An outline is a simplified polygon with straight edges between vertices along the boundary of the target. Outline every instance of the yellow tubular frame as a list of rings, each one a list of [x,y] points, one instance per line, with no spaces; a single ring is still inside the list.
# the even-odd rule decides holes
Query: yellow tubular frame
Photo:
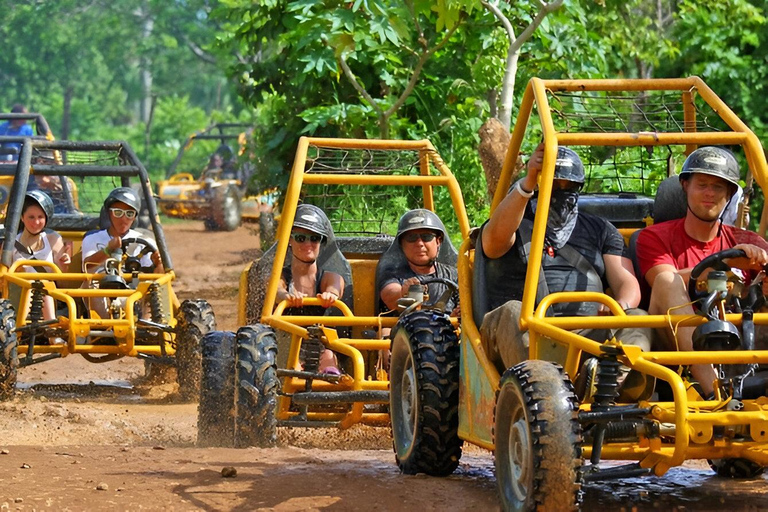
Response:
[[[702,145],[738,144],[743,147],[749,167],[760,186],[765,189],[768,166],[759,140],[699,77],[680,79],[622,80],[543,80],[533,77],[526,87],[491,208],[491,213],[505,197],[535,103],[544,136],[544,156],[540,182],[537,214],[535,218],[520,323],[530,336],[530,358],[537,358],[539,342],[545,337],[568,347],[565,369],[570,376],[576,375],[582,351],[599,356],[601,344],[573,333],[570,328],[666,327],[671,324],[696,325],[704,321],[703,317],[679,315],[626,316],[614,299],[603,294],[583,292],[554,293],[548,296],[535,308],[536,290],[539,277],[557,148],[561,145],[653,146],[674,144],[685,145],[687,153]],[[690,401],[682,379],[665,365],[701,364],[768,363],[768,351],[734,352],[644,352],[637,347],[623,346],[625,355],[619,358],[624,364],[669,383],[673,391],[674,403],[653,403],[653,416],[661,422],[673,424],[674,443],[651,439],[639,444],[606,444],[602,452],[602,458],[637,460],[658,475],[690,458],[746,457],[768,466],[768,436],[762,433],[761,442],[711,441],[712,425],[748,425],[755,432],[768,432],[768,400],[743,401],[748,412],[716,412],[724,403]],[[554,128],[547,96],[547,91],[616,91],[677,90],[683,97],[685,133],[559,133]],[[462,337],[468,341],[483,371],[483,377],[494,389],[498,389],[499,374],[482,349],[479,331],[470,313],[462,316]],[[545,317],[545,310],[554,303],[590,301],[604,303],[614,316],[586,317]],[[731,132],[696,132],[693,93],[697,94],[730,126]],[[466,239],[459,254],[460,289],[462,310],[472,311],[472,248]],[[491,449],[495,448],[471,429],[461,437],[471,442]],[[758,234],[765,236],[768,225],[768,209],[763,208]],[[768,324],[768,313],[754,314],[754,324]],[[741,323],[741,314],[728,314],[727,320],[737,325]],[[583,455],[589,458],[590,446],[583,446]],[[589,410],[589,405],[582,405],[582,409]],[[606,341],[620,344],[621,340]]]
[[[62,272],[52,263],[36,260],[18,260],[12,264],[10,268],[0,265],[0,275],[3,297],[9,297],[9,285],[17,285],[21,290],[20,305],[17,315],[17,327],[22,327],[27,324],[28,302],[32,281],[41,281],[51,297],[66,304],[69,313],[67,318],[59,316],[57,326],[68,330],[67,344],[61,345],[35,345],[35,354],[58,353],[63,357],[75,353],[100,354],[115,354],[135,357],[140,353],[152,355],[174,355],[175,351],[170,334],[164,332],[165,342],[165,351],[158,345],[135,345],[135,329],[134,304],[146,296],[149,286],[154,283],[160,286],[169,285],[175,278],[175,273],[171,271],[161,274],[140,273],[138,289],[121,290],[80,288],[57,288],[56,281],[82,282],[101,279],[106,274],[95,274]],[[126,298],[125,317],[121,319],[77,319],[75,298],[93,298]],[[88,336],[94,330],[111,330],[117,340],[117,345],[76,344],[76,338]],[[18,269],[25,266],[46,266],[50,272],[19,272]],[[28,349],[28,345],[18,345],[19,355],[25,355]],[[179,305],[172,293],[169,301],[175,309]],[[168,322],[171,327],[176,326],[176,320],[172,314]],[[126,282],[132,279],[132,274],[122,274]]]
[[[276,253],[262,311],[261,322],[293,335],[287,368],[299,368],[299,351],[301,340],[308,336],[306,326],[323,324],[328,348],[347,356],[352,360],[352,378],[344,378],[337,384],[313,382],[313,390],[388,390],[388,381],[365,380],[362,351],[389,349],[389,340],[345,338],[338,338],[334,327],[351,326],[380,328],[394,326],[398,318],[369,316],[355,316],[344,303],[338,302],[334,306],[342,312],[342,316],[285,316],[286,301],[275,305],[275,299],[288,246],[288,242],[302,186],[306,184],[374,185],[420,187],[423,193],[424,207],[434,211],[434,187],[447,187],[455,210],[463,239],[468,237],[470,227],[460,187],[456,179],[428,140],[412,141],[390,140],[336,139],[302,137],[299,141],[289,183],[285,195],[276,237],[277,241]],[[339,175],[304,171],[310,146],[340,149],[410,150],[419,152],[419,175],[397,176],[371,175]],[[385,425],[389,422],[389,414],[363,412],[363,403],[355,403],[349,413],[307,413],[308,420],[337,421],[342,429],[357,423]],[[241,275],[241,290],[238,312],[239,325],[245,325],[246,316],[245,291],[247,287],[248,266]],[[283,379],[283,391],[289,393],[304,388],[305,379],[290,377]],[[288,410],[289,398],[281,397],[276,416],[283,421],[298,414]],[[318,298],[304,299],[304,305],[320,305]],[[430,164],[438,171],[439,175],[429,175]],[[458,328],[458,320],[453,323]]]

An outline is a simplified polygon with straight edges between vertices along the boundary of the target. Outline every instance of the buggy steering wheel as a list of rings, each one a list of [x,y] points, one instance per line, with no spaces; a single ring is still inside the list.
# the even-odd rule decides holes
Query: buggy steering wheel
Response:
[[[419,284],[426,286],[433,283],[445,285],[448,289],[437,298],[430,297],[430,302],[423,304],[429,308],[433,308],[438,307],[442,312],[449,313],[451,311],[444,311],[447,304],[451,297],[458,296],[458,284],[450,279],[434,277],[423,279],[419,278]],[[448,291],[450,291],[450,295],[446,295]]]
[[[142,246],[141,250],[137,255],[127,256],[123,264],[123,270],[130,273],[137,272],[152,272],[155,266],[145,267],[141,266],[141,259],[145,256],[157,250],[152,243],[145,239],[138,237],[122,239],[121,247],[124,254],[128,254],[127,251],[128,245],[135,244]]]
[[[734,248],[721,251],[706,257],[695,266],[693,268],[690,275],[688,283],[688,288],[689,296],[693,302],[702,300],[708,296],[707,291],[698,291],[696,286],[697,280],[704,270],[711,268],[715,270],[730,271],[731,267],[725,262],[726,259],[744,257],[747,255],[743,249],[732,249]]]

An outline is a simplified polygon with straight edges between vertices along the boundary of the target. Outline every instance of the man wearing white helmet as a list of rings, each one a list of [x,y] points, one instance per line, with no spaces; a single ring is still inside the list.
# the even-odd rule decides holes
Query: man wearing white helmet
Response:
[[[760,243],[756,234],[737,230],[723,223],[722,216],[739,186],[740,173],[737,161],[731,152],[718,147],[702,147],[692,152],[684,163],[679,177],[687,202],[685,218],[658,223],[642,230],[637,241],[637,256],[642,277],[651,288],[649,314],[667,314],[672,308],[676,314],[693,314],[687,287],[692,268],[707,256],[731,248],[742,249],[746,254],[746,258],[729,259],[726,263],[741,270],[758,269],[768,263],[768,253],[755,243]],[[658,340],[665,350],[693,350],[692,338],[694,327],[679,327],[677,331],[677,343],[670,329],[664,329]],[[691,372],[707,396],[713,392],[714,370],[710,365],[691,365]],[[738,243],[745,240],[750,243]]]

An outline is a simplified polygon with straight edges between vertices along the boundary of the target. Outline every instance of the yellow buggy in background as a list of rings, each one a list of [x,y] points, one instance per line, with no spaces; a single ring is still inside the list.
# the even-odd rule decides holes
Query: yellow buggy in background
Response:
[[[200,342],[204,334],[216,328],[212,307],[205,300],[186,300],[180,303],[172,289],[176,275],[151,194],[151,187],[146,170],[127,143],[119,141],[49,141],[24,138],[17,164],[0,164],[0,174],[13,177],[7,214],[1,234],[4,241],[0,269],[0,399],[7,399],[14,394],[18,368],[76,354],[93,363],[101,363],[125,357],[138,357],[158,366],[176,366],[180,393],[185,398],[196,399],[199,386]],[[25,195],[41,178],[58,178],[62,189],[56,193],[46,190],[53,198],[54,212],[47,225],[73,245],[72,261],[66,273],[52,263],[34,259],[12,261]],[[140,236],[124,238],[122,247],[111,254],[104,264],[83,267],[81,244],[86,233],[109,227],[108,213],[102,208],[105,198],[115,187],[131,187],[150,212],[150,229],[134,228]],[[157,248],[162,260],[163,272],[144,267],[134,248],[149,253]],[[53,298],[56,309],[55,319],[44,319],[43,304],[46,296]],[[61,160],[51,162],[44,156],[52,152],[61,155]]]
[[[440,203],[446,224],[459,227],[462,236],[467,237],[469,225],[458,183],[429,141],[319,139],[302,137],[299,143],[285,198],[276,244],[242,273],[240,296],[240,327],[237,333],[215,332],[206,336],[203,345],[203,380],[198,422],[198,442],[209,444],[274,445],[277,426],[347,428],[355,424],[388,425],[388,376],[378,363],[379,351],[389,349],[389,339],[381,339],[381,329],[394,326],[397,317],[379,315],[375,273],[380,258],[387,258],[389,248],[397,243],[393,236],[398,219],[407,210],[420,207],[434,211]],[[276,305],[276,294],[284,266],[291,264],[288,243],[298,204],[313,204],[326,212],[335,233],[335,244],[348,262],[350,276],[341,299],[323,316],[286,315],[286,301]],[[318,373],[316,355],[327,347],[339,356],[341,376]],[[442,312],[427,312],[449,330],[457,350],[456,321]],[[437,258],[451,258],[456,259],[455,247],[446,239]],[[305,298],[304,306],[320,305],[318,298]],[[452,220],[444,212],[456,212]]]
[[[259,223],[263,247],[274,240],[275,223],[279,216],[277,189],[269,188],[256,195],[248,194],[248,187],[253,170],[253,163],[240,160],[246,150],[247,140],[253,126],[246,123],[216,123],[190,136],[182,146],[167,172],[165,180],[159,181],[157,185],[158,193],[157,204],[162,213],[171,217],[204,220],[207,229],[231,231],[237,228],[242,220]],[[219,167],[210,167],[208,159],[216,157],[222,159]],[[205,160],[200,160],[200,148],[206,149]]]
[[[475,238],[465,238],[459,253],[459,279],[462,309],[460,357],[424,363],[419,355],[427,336],[416,338],[398,324],[393,332],[391,410],[396,458],[404,473],[450,474],[458,465],[463,440],[494,451],[498,489],[504,510],[572,510],[580,506],[583,481],[661,474],[689,459],[708,459],[719,475],[748,476],[758,475],[768,463],[768,400],[765,374],[751,390],[739,379],[756,376],[768,363],[768,351],[749,350],[747,345],[724,351],[717,337],[725,331],[746,334],[750,328],[768,325],[768,313],[762,312],[759,301],[744,304],[743,313],[722,313],[726,296],[715,290],[706,295],[706,304],[717,306],[718,314],[628,316],[610,295],[591,292],[552,293],[535,304],[558,145],[567,146],[579,153],[588,175],[578,207],[610,219],[618,212],[625,237],[651,220],[644,211],[663,179],[680,167],[686,155],[702,145],[730,145],[748,163],[747,184],[768,184],[765,155],[757,138],[699,77],[675,80],[616,80],[530,81],[525,92],[492,207],[496,208],[510,187],[514,165],[522,151],[530,154],[543,138],[544,154],[520,323],[530,333],[530,359],[500,373],[484,351],[479,328],[486,311],[486,291],[494,284],[483,281],[484,258],[475,249]],[[700,348],[694,352],[645,352],[614,338],[598,343],[575,333],[573,329],[637,327],[663,328],[676,325],[707,326]],[[657,395],[635,403],[617,403],[617,366],[624,365],[657,380]],[[714,399],[705,401],[677,368],[692,364],[712,364],[721,370]],[[585,356],[598,358],[596,392],[590,404],[575,395],[572,384]],[[563,302],[598,302],[611,312],[606,316],[579,317],[545,316],[550,305]],[[435,368],[460,366],[459,382],[435,379]],[[732,256],[719,253],[691,273],[696,277],[708,265]],[[459,399],[452,401],[440,398],[458,383]],[[660,192],[652,212],[660,220],[664,195]],[[625,464],[601,466],[605,460],[633,461]],[[633,226],[627,212],[638,214]],[[602,200],[597,192],[612,192]],[[765,215],[759,233],[765,232]]]

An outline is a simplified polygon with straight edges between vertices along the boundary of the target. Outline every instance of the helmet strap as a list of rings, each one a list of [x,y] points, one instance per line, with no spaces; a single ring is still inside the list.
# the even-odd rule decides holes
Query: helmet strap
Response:
[[[300,262],[306,265],[311,265],[315,264],[317,260],[316,259],[308,261],[304,260],[303,260],[297,256],[293,255],[294,258]]]

